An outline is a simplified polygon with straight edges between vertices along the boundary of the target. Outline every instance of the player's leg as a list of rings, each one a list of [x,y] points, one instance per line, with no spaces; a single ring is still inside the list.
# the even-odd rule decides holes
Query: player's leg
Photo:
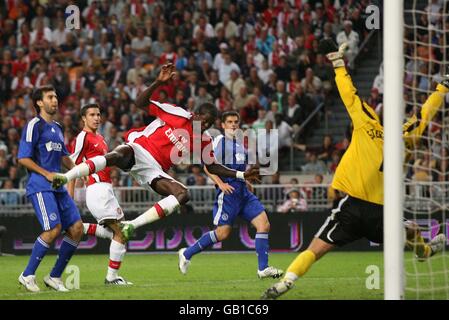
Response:
[[[108,238],[111,239],[109,261],[105,280],[105,284],[123,285],[132,284],[118,275],[118,273],[126,252],[126,240],[121,231],[120,226],[120,221],[124,218],[124,214],[115,195],[111,184],[100,182],[88,186],[86,192],[86,206],[99,224],[89,224],[88,233],[95,235],[100,230],[101,233],[107,233]]]
[[[179,264],[178,265],[180,272],[185,275],[190,264],[190,261],[193,256],[212,246],[216,243],[220,242],[228,238],[232,230],[232,225],[219,225],[215,230],[204,233],[194,244],[187,248],[183,248],[178,251]]]
[[[260,279],[271,277],[272,278],[280,278],[283,274],[283,270],[268,265],[269,255],[269,238],[270,224],[266,212],[262,211],[255,217],[251,220],[251,224],[256,228],[255,245],[256,252],[258,260],[258,267],[257,274]]]
[[[56,174],[52,183],[53,188],[56,189],[61,186],[74,179],[88,176],[93,173],[103,170],[105,167],[116,166],[123,170],[130,169],[135,162],[133,149],[128,145],[120,145],[110,152],[103,156],[97,156],[87,160],[81,164],[77,165],[67,172],[63,174]]]
[[[306,251],[301,252],[289,266],[283,279],[279,282],[275,284],[264,292],[261,299],[275,299],[289,290],[293,287],[296,280],[306,274],[314,262],[318,260],[328,252],[335,248],[334,244],[327,243],[319,238],[314,238]]]
[[[83,224],[77,207],[72,199],[67,192],[55,192],[56,201],[59,209],[62,229],[66,231],[54,266],[49,275],[44,278],[44,281],[47,286],[57,291],[64,292],[69,291],[64,285],[61,278],[63,272],[77,248],[80,241],[83,235]]]
[[[33,206],[37,217],[44,231],[39,236],[36,240],[33,247],[29,261],[25,269],[19,277],[19,281],[28,291],[37,292],[40,290],[36,283],[35,277],[35,273],[41,261],[42,261],[51,245],[61,232],[61,224],[55,199],[52,192],[39,192],[29,196],[29,199]]]
[[[421,234],[420,226],[414,222],[409,220],[405,220],[404,223],[406,231],[406,239],[407,237],[406,245],[413,250],[416,256],[420,261],[424,261],[426,259],[443,250],[446,242],[446,236],[442,233],[436,236],[428,243],[425,242]]]
[[[117,220],[107,220],[103,222],[107,227],[113,231],[113,238],[111,239],[110,250],[110,256],[107,274],[105,280],[105,284],[124,285],[132,285],[132,283],[127,281],[122,277],[118,275],[118,272],[124,259],[126,252],[126,241],[122,233],[120,226],[120,222]]]
[[[214,231],[208,232],[202,235],[198,241],[190,247],[181,249],[178,251],[179,261],[178,267],[182,274],[186,274],[190,264],[190,260],[193,256],[218,242],[220,242],[228,238],[232,230],[232,225],[240,210],[240,197],[236,194],[227,195],[221,191],[217,193],[212,213],[213,217],[213,222],[216,227]]]
[[[86,235],[94,236],[98,238],[108,239],[112,239],[113,237],[113,232],[109,229],[103,226],[96,223],[83,223],[83,234]]]
[[[358,215],[353,213],[365,208],[360,208],[358,202],[348,197],[344,197],[339,203],[338,207],[332,210],[331,214],[323,224],[306,250],[300,253],[289,266],[283,279],[279,282],[275,284],[264,292],[261,299],[275,299],[292,288],[295,281],[306,273],[314,263],[331,250],[337,246],[342,246],[361,238],[359,230],[362,226]]]
[[[152,180],[150,183],[152,189],[161,195],[166,197],[159,201],[155,205],[143,213],[133,220],[125,222],[122,226],[122,232],[127,241],[132,235],[134,229],[161,219],[171,214],[181,206],[189,201],[189,196],[187,188],[180,183],[170,178],[161,177]]]

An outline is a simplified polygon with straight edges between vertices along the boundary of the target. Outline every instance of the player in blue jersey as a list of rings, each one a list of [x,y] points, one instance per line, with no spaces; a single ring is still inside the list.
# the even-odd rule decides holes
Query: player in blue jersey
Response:
[[[76,249],[83,234],[83,226],[78,209],[65,188],[61,187],[56,190],[52,189],[51,183],[56,172],[60,172],[61,162],[66,168],[70,169],[75,166],[65,146],[62,128],[54,119],[58,109],[58,101],[55,89],[51,86],[43,86],[36,89],[32,95],[33,103],[38,115],[28,122],[23,130],[20,142],[18,155],[19,163],[27,169],[29,174],[26,189],[26,194],[34,209],[43,230],[34,244],[28,264],[23,272],[19,277],[19,282],[28,290],[34,292],[40,291],[35,279],[35,272],[54,240],[65,230],[65,235],[58,254],[56,262],[50,274],[44,277],[44,282],[46,286],[61,292],[68,291],[61,279],[61,275]]]
[[[199,240],[190,247],[181,249],[178,253],[179,259],[179,268],[182,274],[186,274],[190,263],[191,257],[218,242],[225,240],[231,233],[233,222],[238,216],[251,223],[257,230],[255,243],[256,251],[258,258],[258,269],[257,274],[259,278],[266,278],[268,277],[277,278],[283,275],[283,271],[268,265],[268,260],[269,242],[268,237],[270,226],[267,215],[263,206],[257,197],[249,190],[245,180],[234,178],[221,178],[208,172],[205,167],[206,172],[211,178],[215,182],[217,190],[216,199],[213,211],[213,222],[216,227],[214,231],[203,234]],[[243,145],[237,141],[235,134],[237,129],[239,129],[240,117],[238,113],[234,111],[229,111],[222,114],[222,126],[225,134],[217,137],[214,141],[214,151],[217,161],[229,168],[240,171],[245,171],[247,164],[247,151]]]

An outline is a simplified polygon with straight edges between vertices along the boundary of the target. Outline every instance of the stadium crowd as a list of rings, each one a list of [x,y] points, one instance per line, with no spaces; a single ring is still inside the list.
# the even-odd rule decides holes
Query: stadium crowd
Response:
[[[300,128],[308,116],[319,104],[332,105],[332,96],[335,92],[332,67],[318,51],[318,41],[324,38],[332,38],[339,44],[345,41],[350,44],[346,59],[350,60],[357,54],[359,45],[367,34],[364,26],[365,12],[368,1],[294,0],[265,1],[235,0],[162,1],[144,0],[76,1],[81,14],[81,29],[66,29],[65,8],[74,1],[6,0],[0,10],[0,188],[7,189],[23,187],[25,171],[16,161],[22,126],[36,114],[29,95],[35,87],[50,83],[56,88],[60,107],[59,121],[63,125],[66,144],[70,150],[82,125],[79,114],[80,107],[85,103],[96,102],[102,106],[104,120],[99,131],[105,138],[110,150],[123,142],[122,134],[132,128],[142,127],[152,120],[134,105],[135,98],[155,77],[161,65],[170,61],[176,65],[177,77],[173,84],[164,86],[153,95],[153,99],[178,105],[191,111],[205,101],[213,102],[220,112],[233,109],[240,113],[243,128],[279,129],[279,150],[281,156],[293,146],[307,153],[303,171],[310,174],[325,174],[332,173],[348,144],[348,139],[336,143],[330,135],[324,138],[323,146],[307,146],[307,139],[320,124],[321,115],[316,116],[305,128]],[[178,165],[170,173],[174,175],[191,173],[186,182],[191,185],[203,185],[208,182],[198,168]],[[116,171],[112,175],[114,186],[129,186],[133,182]],[[15,202],[13,195],[0,201]],[[296,198],[298,192],[288,192]],[[221,128],[218,120],[215,127]]]

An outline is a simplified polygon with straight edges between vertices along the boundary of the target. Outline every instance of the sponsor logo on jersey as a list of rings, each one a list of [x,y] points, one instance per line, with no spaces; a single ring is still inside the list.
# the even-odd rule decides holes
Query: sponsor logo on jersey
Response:
[[[245,154],[241,153],[236,153],[235,156],[237,163],[244,163],[245,159]]]
[[[173,130],[170,128],[165,131],[165,134],[168,138],[174,145],[177,149],[183,153],[187,153],[188,151],[185,145],[184,144],[188,142],[187,138],[180,136],[181,141],[173,134]]]
[[[371,129],[366,131],[370,138],[373,140],[377,138],[378,139],[382,139],[383,141],[383,131],[374,129]]]
[[[50,141],[45,144],[47,152],[55,151],[59,152],[62,151],[62,144],[60,143]]]

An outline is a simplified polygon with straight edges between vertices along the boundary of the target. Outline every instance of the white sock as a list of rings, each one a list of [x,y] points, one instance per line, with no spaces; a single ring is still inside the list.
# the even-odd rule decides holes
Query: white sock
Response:
[[[298,277],[295,273],[291,272],[287,272],[285,276],[284,275],[284,279],[285,279],[289,280],[293,282],[297,280],[298,278]]]
[[[109,281],[111,281],[118,277],[118,271],[124,258],[126,252],[126,248],[125,244],[120,243],[112,239],[111,241],[110,248],[110,257],[108,269],[106,279]]]
[[[88,164],[84,162],[74,167],[63,175],[67,176],[68,181],[87,176],[89,176],[90,172],[90,169]],[[90,159],[88,160],[93,162],[95,166],[95,172],[97,172],[103,170],[106,166],[106,158],[103,156],[97,156]]]
[[[128,222],[131,224],[136,228],[137,228],[143,225],[149,224],[153,222],[161,219],[169,215],[175,211],[180,205],[178,201],[175,196],[171,195],[161,200],[148,210],[133,220]]]
[[[83,223],[83,233],[88,235],[92,235],[97,237],[100,238],[108,239],[112,239],[113,235],[113,232],[107,228],[97,224]]]

